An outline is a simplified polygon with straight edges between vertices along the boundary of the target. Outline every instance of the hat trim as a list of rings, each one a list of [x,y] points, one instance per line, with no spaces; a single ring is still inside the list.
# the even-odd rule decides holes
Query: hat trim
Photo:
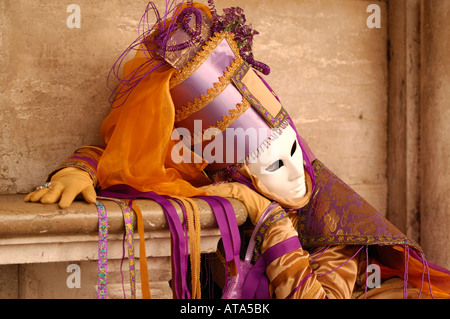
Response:
[[[287,117],[287,113],[282,105],[280,103],[280,111],[274,116],[270,113],[256,97],[251,91],[249,87],[242,82],[243,79],[248,72],[254,72],[249,64],[244,62],[241,66],[236,72],[233,76],[232,80],[235,86],[246,99],[250,101],[252,105],[258,112],[266,121],[272,128],[278,127]]]
[[[222,120],[216,122],[216,126],[210,126],[208,129],[213,129],[215,128],[223,132],[232,124],[243,114],[249,109],[251,105],[249,101],[244,98],[243,99],[242,103],[237,104],[235,108],[230,110],[228,115],[223,115]],[[199,143],[204,141],[203,136],[200,132],[196,132],[192,141],[192,145]],[[203,129],[203,135],[207,129],[205,129]]]
[[[288,120],[284,120],[280,125],[280,126],[276,128],[272,128],[272,133],[261,145],[257,147],[257,149],[246,156],[243,160],[238,162],[243,162],[247,165],[251,163],[255,163],[253,162],[259,157],[260,153],[269,148],[272,142],[273,141],[278,139],[286,128],[290,125]]]
[[[222,40],[226,39],[235,56],[240,56],[240,53],[237,44],[234,40],[234,34],[227,32],[222,32],[220,33],[215,33],[205,44],[202,48],[193,59],[188,62],[182,69],[174,74],[170,81],[170,89],[171,89],[180,84],[194,73],[210,56],[215,49],[222,41]]]
[[[236,56],[235,60],[231,64],[219,79],[219,81],[214,83],[212,88],[208,89],[206,94],[202,94],[199,98],[195,98],[193,102],[189,102],[185,105],[183,105],[175,111],[175,122],[179,122],[187,118],[193,114],[201,110],[208,105],[224,91],[226,87],[232,83],[231,79],[235,72],[242,66],[243,60],[240,56]]]

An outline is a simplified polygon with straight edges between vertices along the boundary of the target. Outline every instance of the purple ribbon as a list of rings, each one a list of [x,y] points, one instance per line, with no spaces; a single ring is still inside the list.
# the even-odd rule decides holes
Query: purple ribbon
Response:
[[[177,298],[182,299],[190,299],[190,294],[186,280],[187,275],[186,246],[187,243],[185,239],[182,225],[175,208],[167,198],[153,192],[141,192],[130,186],[121,184],[123,185],[116,185],[103,190],[98,191],[98,195],[104,197],[126,199],[136,199],[140,198],[153,200],[162,206],[168,222],[172,237],[174,277],[174,286]]]
[[[245,281],[242,296],[243,299],[269,299],[270,297],[268,289],[269,285],[269,281],[265,273],[266,267],[275,260],[280,257],[302,247],[297,236],[293,236],[267,249],[251,269],[248,274]]]
[[[238,278],[242,278],[240,263],[240,248],[241,244],[240,239],[240,235],[234,209],[230,202],[224,198],[216,196],[199,196],[198,198],[206,201],[211,207],[214,213],[220,230],[225,253],[225,259],[227,263],[234,260],[238,273]],[[228,278],[228,267],[226,267],[226,282]],[[227,294],[224,291],[224,296]]]

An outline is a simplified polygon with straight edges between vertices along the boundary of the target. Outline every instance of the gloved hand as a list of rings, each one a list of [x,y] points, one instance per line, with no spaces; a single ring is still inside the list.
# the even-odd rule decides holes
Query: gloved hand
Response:
[[[53,175],[51,179],[51,186],[39,189],[26,195],[25,201],[38,202],[46,204],[59,202],[59,206],[63,209],[68,208],[75,199],[77,195],[82,194],[86,202],[91,203],[96,203],[96,193],[92,179],[88,173],[78,168],[69,167],[62,169]]]
[[[255,226],[260,217],[265,210],[271,203],[271,201],[265,197],[254,191],[245,185],[237,182],[228,182],[230,183],[217,184],[213,184],[201,187],[200,188],[209,194],[207,195],[214,196],[227,197],[237,199],[244,203],[247,209],[250,219]]]

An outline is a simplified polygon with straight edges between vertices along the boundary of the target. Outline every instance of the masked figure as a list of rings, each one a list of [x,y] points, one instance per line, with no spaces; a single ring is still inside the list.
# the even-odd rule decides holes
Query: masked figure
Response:
[[[218,260],[224,275],[216,279],[226,298],[450,298],[450,272],[427,261],[418,245],[403,234],[315,157],[296,129],[280,100],[260,74],[269,74],[269,67],[254,59],[251,50],[252,36],[257,33],[246,25],[242,10],[238,8],[224,9],[224,16],[219,16],[211,2],[210,7],[190,2],[166,10],[153,27],[142,27],[140,37],[126,52],[136,51],[134,58],[125,64],[120,82],[116,88],[111,111],[100,127],[105,146],[88,146],[80,148],[50,176],[51,185],[27,195],[26,200],[48,203],[59,201],[61,207],[67,207],[80,192],[87,202],[95,203],[97,194],[125,193],[136,198],[159,195],[166,198],[199,197],[208,201],[216,214],[219,224],[227,226],[219,211],[229,214],[229,207],[218,198],[233,197],[242,201],[248,209],[250,222],[242,227],[248,230],[240,239],[233,231],[237,226],[228,221],[228,232],[222,230],[222,242]],[[374,286],[369,281],[368,265],[380,272],[380,282]],[[179,298],[191,296],[178,285],[173,294]]]

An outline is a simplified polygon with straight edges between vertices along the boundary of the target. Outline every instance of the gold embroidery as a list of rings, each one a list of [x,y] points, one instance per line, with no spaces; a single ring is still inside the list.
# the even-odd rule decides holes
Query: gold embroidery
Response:
[[[231,82],[231,78],[233,75],[243,63],[243,59],[239,55],[235,59],[227,69],[222,77],[219,78],[219,82],[214,83],[212,88],[207,89],[207,94],[202,94],[200,98],[195,98],[193,102],[188,102],[186,106],[181,106],[175,113],[175,122],[179,122],[185,119],[194,113],[199,111],[212,102]]]
[[[187,63],[184,67],[171,78],[170,83],[170,89],[171,89],[180,84],[197,70],[208,58],[215,49],[222,41],[222,40],[226,39],[230,47],[233,51],[236,56],[240,56],[239,50],[237,45],[234,39],[234,34],[227,32],[223,32],[219,33],[215,33],[213,37],[208,41],[206,43],[193,59]]]
[[[340,218],[336,213],[337,212],[333,209],[327,213],[324,218],[325,225],[324,228],[326,233],[333,232],[336,230],[338,222],[339,222]]]

